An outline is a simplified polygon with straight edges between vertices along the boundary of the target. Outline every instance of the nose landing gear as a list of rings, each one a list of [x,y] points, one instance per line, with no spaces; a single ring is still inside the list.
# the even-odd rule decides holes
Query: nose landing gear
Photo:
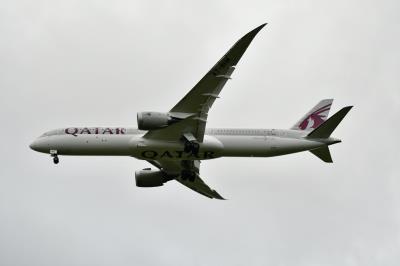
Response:
[[[59,159],[57,154],[57,150],[50,150],[50,154],[53,159],[53,163],[56,164],[60,163],[59,162]]]

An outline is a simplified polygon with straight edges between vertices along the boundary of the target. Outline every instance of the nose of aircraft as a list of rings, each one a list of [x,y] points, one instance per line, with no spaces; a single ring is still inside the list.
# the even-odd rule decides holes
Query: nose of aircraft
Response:
[[[37,140],[33,141],[29,146],[32,150],[38,151],[38,147],[39,149],[38,145]]]
[[[52,144],[52,140],[48,138],[51,138],[49,137],[39,137],[30,144],[29,147],[33,150],[39,152],[45,153],[49,153],[49,152],[53,146]]]
[[[48,147],[49,145],[47,140],[42,138],[38,138],[29,145],[30,148],[35,151],[42,152],[46,152],[48,151]]]

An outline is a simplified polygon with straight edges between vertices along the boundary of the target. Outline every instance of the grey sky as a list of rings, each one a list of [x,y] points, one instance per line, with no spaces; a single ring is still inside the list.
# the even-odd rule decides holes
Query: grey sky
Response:
[[[400,38],[399,1],[200,1],[165,1],[156,3],[133,1],[19,1],[0,2],[0,114],[2,149],[0,156],[0,265],[344,265],[400,265],[400,154],[398,145],[400,108]],[[61,163],[55,167],[48,156],[31,151],[27,145],[46,130],[67,126],[136,125],[136,112],[146,110],[167,111],[195,84],[238,38],[263,22],[269,23],[254,40],[209,115],[208,127],[262,127],[288,128],[321,98],[335,98],[333,112],[346,105],[355,106],[334,134],[344,142],[331,148],[335,164],[325,164],[309,153],[301,153],[283,157],[258,159],[225,158],[202,163],[202,176],[229,201],[209,200],[174,182],[152,189],[135,188],[134,171],[148,166],[146,162],[124,157],[60,157]]]

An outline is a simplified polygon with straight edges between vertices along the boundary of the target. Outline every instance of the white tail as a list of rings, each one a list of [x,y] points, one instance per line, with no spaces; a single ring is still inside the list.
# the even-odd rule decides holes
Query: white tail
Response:
[[[293,126],[290,128],[296,130],[301,130],[310,131],[316,128],[326,121],[333,101],[333,99],[325,99],[323,100],[322,100],[305,115]]]

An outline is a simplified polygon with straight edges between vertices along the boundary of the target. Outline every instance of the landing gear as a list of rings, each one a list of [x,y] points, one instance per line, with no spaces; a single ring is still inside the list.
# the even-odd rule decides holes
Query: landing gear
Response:
[[[185,153],[198,154],[200,147],[200,145],[198,141],[192,133],[184,133],[182,137],[182,139],[184,143],[184,151]]]
[[[187,170],[183,170],[181,174],[182,179],[184,180],[188,180],[192,182],[194,182],[196,177],[196,173],[192,171]]]
[[[184,152],[193,154],[197,154],[199,151],[200,147],[199,143],[198,143],[195,141],[185,141],[184,150]]]
[[[50,154],[53,159],[53,163],[56,164],[60,163],[59,162],[59,160],[58,155],[56,150],[50,150]]]

